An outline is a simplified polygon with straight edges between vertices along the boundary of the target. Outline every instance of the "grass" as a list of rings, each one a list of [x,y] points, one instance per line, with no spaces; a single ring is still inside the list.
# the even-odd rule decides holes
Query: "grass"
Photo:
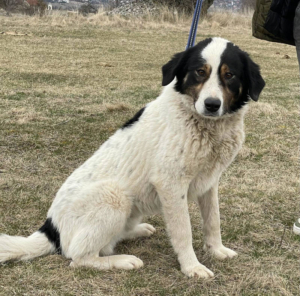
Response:
[[[164,18],[125,19],[100,14],[87,18],[79,16],[53,15],[44,18],[16,16],[0,18],[1,31],[23,33],[18,35],[0,35],[0,78],[0,233],[27,236],[42,225],[55,193],[70,173],[84,161],[117,129],[141,107],[156,97],[161,89],[161,66],[167,62],[173,54],[185,48],[191,19],[177,16],[176,21],[166,22]],[[190,208],[196,254],[202,263],[215,272],[215,278],[207,281],[188,279],[181,274],[177,260],[166,234],[163,219],[157,215],[146,219],[158,229],[152,238],[120,243],[116,252],[136,255],[144,261],[146,267],[137,271],[99,271],[91,269],[68,269],[69,261],[57,255],[47,256],[28,262],[13,262],[0,265],[0,295],[297,295],[299,291],[299,273],[300,238],[291,232],[294,220],[299,216],[298,166],[299,118],[299,71],[294,47],[266,42],[251,37],[251,18],[247,16],[216,14],[203,21],[199,28],[198,40],[213,36],[220,36],[229,39],[249,53],[260,66],[267,84],[259,101],[251,104],[246,120],[246,139],[243,150],[222,177],[220,188],[220,201],[223,244],[238,251],[239,257],[231,261],[219,262],[207,256],[202,250],[201,220],[196,206],[192,203]],[[282,58],[287,54],[291,59]]]

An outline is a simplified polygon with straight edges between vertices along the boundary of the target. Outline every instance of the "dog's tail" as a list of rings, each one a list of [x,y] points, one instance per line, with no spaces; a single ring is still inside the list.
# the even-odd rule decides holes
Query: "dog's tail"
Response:
[[[40,230],[39,230],[28,237],[14,236],[5,235],[5,234],[0,235],[0,263],[11,260],[28,260],[37,257],[53,253],[58,250],[55,244],[51,239],[47,230],[45,231],[48,219],[45,224]]]

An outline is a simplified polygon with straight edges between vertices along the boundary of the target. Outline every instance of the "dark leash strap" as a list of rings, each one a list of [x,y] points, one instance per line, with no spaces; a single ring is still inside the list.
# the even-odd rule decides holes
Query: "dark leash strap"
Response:
[[[196,37],[197,29],[200,16],[202,5],[203,0],[197,0],[196,6],[195,9],[192,23],[189,35],[188,42],[186,48],[187,49],[194,46]]]

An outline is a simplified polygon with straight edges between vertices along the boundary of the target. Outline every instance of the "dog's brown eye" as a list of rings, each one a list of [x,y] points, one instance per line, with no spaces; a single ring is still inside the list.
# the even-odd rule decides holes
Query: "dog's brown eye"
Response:
[[[206,76],[206,72],[204,70],[200,69],[199,69],[196,71],[198,75],[202,77],[205,76]]]
[[[233,74],[229,72],[226,72],[225,75],[226,80],[227,79],[231,79],[233,76]]]

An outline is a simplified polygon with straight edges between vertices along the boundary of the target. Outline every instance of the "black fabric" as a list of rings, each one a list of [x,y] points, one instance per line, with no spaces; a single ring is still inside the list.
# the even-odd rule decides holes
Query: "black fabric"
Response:
[[[282,40],[287,44],[296,45],[293,37],[293,27],[296,8],[300,0],[273,0],[264,25],[265,29],[276,37]]]

